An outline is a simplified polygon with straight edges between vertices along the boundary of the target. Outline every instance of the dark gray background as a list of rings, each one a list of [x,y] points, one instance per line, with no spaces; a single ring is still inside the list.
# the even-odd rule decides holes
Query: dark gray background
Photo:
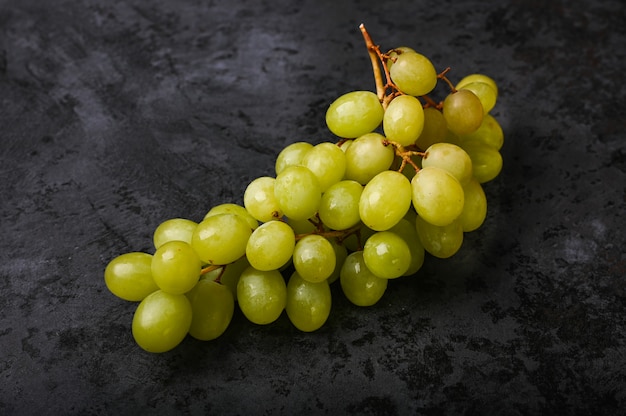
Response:
[[[625,9],[620,0],[608,1],[271,1],[21,1],[0,2],[0,170],[2,174],[0,221],[0,413],[5,415],[88,414],[438,414],[617,414],[626,403],[626,261],[624,248],[625,172]],[[334,140],[324,125],[324,112],[332,100],[344,92],[375,87],[358,25],[363,21],[383,50],[408,44],[431,58],[439,71],[450,65],[452,81],[472,72],[484,72],[496,79],[502,92],[494,114],[505,130],[504,167],[500,177],[485,186],[490,206],[483,228],[468,235],[460,252],[449,260],[428,259],[417,276],[391,282],[381,303],[365,309],[350,305],[335,286],[332,314],[324,328],[310,335],[296,331],[284,315],[271,326],[255,326],[237,312],[224,337],[210,343],[187,339],[175,350],[158,356],[145,353],[133,342],[130,327],[135,305],[113,297],[102,282],[107,261],[127,251],[151,251],[151,234],[159,223],[174,216],[199,220],[210,207],[223,202],[240,202],[246,185],[257,176],[272,174],[275,155],[289,142]]]

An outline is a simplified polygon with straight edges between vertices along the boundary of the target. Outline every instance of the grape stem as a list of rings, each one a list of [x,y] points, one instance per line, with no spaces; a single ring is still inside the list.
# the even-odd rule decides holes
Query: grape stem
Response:
[[[402,173],[403,169],[405,168],[407,163],[411,165],[417,173],[420,169],[415,163],[412,159],[412,156],[417,156],[424,157],[425,153],[420,151],[412,150],[400,144],[394,141],[385,138],[382,142],[385,147],[390,145],[394,147],[395,153],[398,156],[402,159],[398,172]]]

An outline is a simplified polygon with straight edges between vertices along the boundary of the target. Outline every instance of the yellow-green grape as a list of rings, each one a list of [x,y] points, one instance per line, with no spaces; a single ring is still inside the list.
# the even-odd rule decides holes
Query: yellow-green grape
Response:
[[[381,299],[385,292],[388,284],[388,279],[379,278],[370,271],[365,264],[362,251],[357,251],[348,255],[340,272],[340,283],[343,293],[350,302],[358,306],[371,306],[377,303]]]
[[[239,306],[245,317],[250,321],[256,324],[263,325],[274,322],[280,316],[286,305],[286,299],[287,293],[285,281],[279,271],[275,270],[262,271],[258,270],[253,267],[249,267],[242,273],[237,286],[237,296]]]
[[[425,250],[432,255],[439,258],[448,258],[457,253],[461,246],[463,241],[463,230],[460,221],[458,220],[444,226],[437,226],[430,223],[418,216],[416,219],[416,229]]]
[[[335,251],[331,243],[323,236],[313,234],[302,237],[296,244],[293,253],[293,264],[297,272],[303,279],[314,283],[326,280],[334,271],[336,262]]]
[[[198,224],[192,220],[181,218],[173,218],[165,221],[158,225],[153,234],[153,242],[155,249],[157,249],[166,242],[173,241],[183,241],[190,243],[193,232]]]
[[[286,312],[289,319],[296,328],[304,332],[312,332],[322,327],[329,317],[332,301],[331,293],[328,281],[313,282],[303,279],[296,270],[291,276],[287,284]]]
[[[416,97],[409,95],[401,95],[394,98],[389,104],[385,111],[383,119],[383,130],[386,138],[405,146],[414,144],[424,128],[424,111],[421,103]]]
[[[143,349],[149,352],[158,353],[169,351],[181,343],[187,334],[191,325],[192,317],[192,308],[190,302],[186,296],[181,294],[171,294],[158,289],[141,301],[134,314],[132,322],[132,334],[137,344]]]
[[[435,88],[437,81],[437,74],[433,65],[429,59],[423,55],[416,52],[409,52],[400,53],[389,70],[391,79],[400,90],[406,94],[414,96],[422,96],[428,94]]]
[[[480,100],[472,91],[465,89],[461,89],[449,94],[444,100],[442,110],[448,129],[458,135],[468,134],[478,129],[482,122],[484,111]]]
[[[424,150],[431,146],[432,144],[442,142],[445,140],[448,130],[446,121],[441,111],[433,107],[428,107],[423,110],[424,114],[424,125],[421,133],[415,143],[418,148]]]
[[[414,225],[416,214],[412,211],[413,214],[400,220],[401,221],[389,230],[402,238],[406,242],[411,254],[411,262],[407,270],[402,276],[409,276],[418,272],[423,265],[425,257],[425,251],[417,233],[416,227]]]
[[[219,277],[219,282],[230,290],[236,303],[237,299],[237,295],[236,286],[243,271],[250,266],[248,259],[244,256],[234,262],[211,271],[202,275],[200,280],[205,280],[216,281]]]
[[[437,167],[424,167],[414,177],[411,182],[412,188],[412,199],[413,205],[418,215],[433,225],[442,226],[449,224],[459,217],[463,209],[464,197],[462,185],[459,182],[452,174],[445,170]]]
[[[230,213],[235,214],[240,216],[247,221],[251,229],[254,229],[258,227],[258,221],[250,213],[246,208],[240,205],[233,203],[224,203],[215,206],[208,211],[204,218],[205,219],[211,216],[224,213]]]
[[[388,70],[392,67],[394,62],[400,54],[407,52],[417,53],[417,51],[410,47],[404,46],[400,46],[389,51],[387,54],[389,58],[385,61]]]
[[[155,282],[160,289],[166,292],[174,294],[184,294],[193,288],[199,280],[202,264],[200,259],[190,244],[182,241],[170,241],[158,248],[153,256],[151,267],[152,275]]]
[[[295,235],[293,230],[288,224],[281,221],[271,221],[261,225],[253,232],[248,241],[245,251],[246,256],[251,266],[262,271],[275,270],[279,269],[289,262],[293,254],[295,243]]]
[[[104,277],[105,283],[110,292],[121,299],[129,301],[140,301],[150,294],[159,289],[152,277],[151,266],[153,256],[147,253],[139,252],[129,252],[116,257],[109,262],[105,268]]]
[[[286,167],[291,166],[295,166],[300,165],[302,160],[304,156],[309,150],[313,148],[313,144],[306,142],[295,142],[285,147],[278,155],[275,164],[275,171],[276,175],[283,171]]]
[[[335,144],[327,142],[323,142],[316,145],[305,154],[300,164],[309,169],[317,177],[321,192],[325,192],[329,187],[343,179],[346,168],[346,158],[344,152]]]
[[[189,292],[186,295],[190,302],[192,310],[192,321],[188,332],[193,337],[199,340],[206,341],[215,339],[222,335],[228,327],[232,319],[235,304],[233,295],[230,289],[224,285],[211,280],[204,279],[198,282],[198,284]]]
[[[331,132],[341,138],[355,138],[373,131],[381,124],[383,116],[383,107],[377,95],[370,91],[354,91],[345,94],[337,98],[329,107],[326,113],[325,119],[328,127]]]
[[[435,143],[426,150],[422,160],[422,167],[439,167],[449,172],[463,185],[467,183],[472,177],[473,173],[471,157],[459,146],[449,143]]]
[[[411,252],[405,240],[396,234],[390,231],[382,231],[374,234],[365,242],[363,253],[363,257],[365,264],[370,271],[379,278],[390,279],[395,279],[405,274],[411,264]]]
[[[249,223],[240,216],[235,214],[225,213],[208,217],[198,224],[192,237],[191,245],[202,261],[208,264],[223,265],[231,263],[243,256],[246,251],[246,245],[252,233]]]
[[[480,127],[475,131],[460,137],[462,143],[473,142],[477,142],[494,147],[498,150],[500,150],[504,141],[504,136],[502,128],[497,120],[490,114],[485,114]]]
[[[243,199],[246,210],[250,213],[252,217],[261,222],[266,222],[282,218],[283,213],[274,192],[275,178],[269,177],[260,177],[253,180],[246,188]]]
[[[339,279],[341,269],[348,255],[347,247],[343,244],[338,243],[335,239],[330,239],[330,241],[335,253],[335,267],[333,271],[327,280],[329,284],[333,283]]]
[[[351,180],[344,180],[334,184],[327,189],[322,196],[318,213],[324,225],[333,230],[345,230],[356,225],[360,222],[359,205],[359,201],[364,187],[358,182]]]
[[[497,99],[497,93],[489,84],[482,82],[472,82],[462,86],[460,89],[466,89],[472,91],[479,99],[483,107],[484,113],[489,113],[495,106]]]
[[[277,175],[274,186],[274,194],[283,213],[289,218],[296,220],[303,220],[313,217],[317,211],[321,200],[321,190],[317,176],[307,168],[302,166],[290,166]]]
[[[384,146],[385,137],[378,133],[369,133],[355,139],[346,151],[346,168],[345,179],[354,180],[363,185],[367,184],[371,179],[379,173],[389,169],[394,159],[395,154],[393,146]]]
[[[501,153],[494,147],[473,141],[462,143],[463,148],[472,159],[473,175],[480,183],[485,183],[492,180],[498,176],[502,169],[503,163],[503,159]]]
[[[363,223],[368,227],[376,231],[382,231],[387,230],[395,225],[406,213],[411,205],[412,190],[410,181],[401,173],[396,171],[387,170],[376,175],[364,188],[359,201],[359,213]]]
[[[469,232],[478,229],[483,223],[486,217],[487,211],[487,202],[485,193],[479,182],[474,177],[463,187],[465,199],[464,207],[459,219],[464,232]]]
[[[476,82],[480,82],[488,84],[495,92],[497,98],[498,94],[498,87],[495,81],[490,77],[484,74],[474,73],[475,74],[470,74],[464,77],[459,81],[455,87],[457,90],[463,87],[468,84]]]

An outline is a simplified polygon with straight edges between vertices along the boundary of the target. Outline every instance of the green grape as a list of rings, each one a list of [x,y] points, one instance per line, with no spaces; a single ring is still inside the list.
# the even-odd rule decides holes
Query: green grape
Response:
[[[488,84],[495,92],[497,98],[498,92],[498,87],[495,81],[487,75],[475,73],[476,74],[470,74],[461,79],[457,84],[455,88],[458,90],[468,84],[476,82],[480,82]]]
[[[230,289],[226,286],[211,280],[203,279],[189,292],[186,295],[190,302],[192,310],[192,321],[188,332],[193,337],[199,340],[206,341],[215,339],[222,335],[228,327],[232,319],[234,312],[234,298]]]
[[[502,169],[503,161],[501,153],[495,148],[491,146],[483,144],[479,142],[470,141],[462,144],[463,148],[471,158],[473,169],[473,175],[481,184],[492,180],[498,176]]]
[[[435,143],[443,142],[445,140],[448,130],[446,121],[441,111],[433,107],[428,107],[423,110],[424,114],[424,125],[421,133],[414,144],[420,149],[426,149]]]
[[[313,144],[306,142],[295,142],[285,147],[278,155],[275,164],[275,169],[276,175],[283,171],[286,167],[291,166],[295,166],[300,165],[302,160],[304,156],[309,150],[313,148]]]
[[[364,188],[359,201],[359,214],[364,224],[368,227],[376,231],[382,231],[387,230],[395,225],[406,213],[411,205],[411,201],[412,189],[410,181],[402,174],[396,171],[387,170],[376,175]]]
[[[336,99],[329,107],[326,113],[325,119],[328,127],[331,132],[341,138],[355,138],[373,131],[381,124],[384,112],[381,102],[375,93],[368,91],[354,91],[345,94]]]
[[[329,284],[333,283],[339,279],[341,269],[348,255],[348,251],[345,245],[339,243],[334,239],[330,239],[331,244],[335,253],[335,267],[333,271],[327,280]]]
[[[494,147],[498,150],[500,150],[504,141],[504,136],[502,128],[496,119],[490,114],[485,114],[480,127],[475,132],[460,136],[461,144],[469,142],[477,142]]]
[[[435,88],[437,81],[437,74],[433,65],[429,59],[423,55],[416,52],[406,52],[398,55],[395,61],[389,70],[391,79],[400,90],[406,94],[414,96],[422,96],[428,94]]]
[[[425,258],[425,251],[417,233],[415,225],[414,227],[416,215],[411,209],[411,215],[406,216],[397,224],[389,230],[402,238],[407,243],[411,256],[411,262],[407,270],[402,276],[409,276],[414,274],[421,269]]]
[[[275,270],[262,271],[258,270],[253,267],[249,267],[242,273],[237,286],[237,296],[239,306],[245,317],[250,321],[256,324],[263,325],[274,322],[280,316],[286,305],[287,290],[285,282],[279,271]]]
[[[137,344],[146,351],[154,353],[160,353],[168,351],[180,344],[188,333],[192,320],[192,308],[190,302],[186,296],[181,294],[171,294],[158,289],[141,301],[134,314],[132,322],[132,334]]]
[[[365,264],[370,271],[379,278],[390,279],[397,278],[405,274],[411,264],[411,252],[405,240],[396,234],[390,231],[382,231],[374,234],[365,242],[363,253],[363,257]]]
[[[159,289],[153,279],[151,271],[152,255],[140,252],[129,252],[116,257],[109,262],[105,269],[104,276],[105,283],[110,292],[121,299],[129,301],[140,301],[153,292]]]
[[[449,130],[458,135],[468,134],[478,129],[482,122],[484,111],[481,103],[478,97],[470,90],[462,89],[448,95],[444,100],[442,109],[445,120]]]
[[[219,281],[223,285],[227,287],[231,292],[235,301],[237,301],[236,287],[242,272],[248,267],[250,266],[248,259],[244,256],[234,262],[215,269],[201,275],[201,280]]]
[[[232,203],[224,203],[216,206],[210,209],[207,213],[204,218],[205,219],[211,216],[224,213],[230,213],[238,215],[243,219],[247,221],[251,229],[255,229],[259,226],[257,219],[254,218],[247,209],[240,205]]]
[[[385,137],[378,133],[369,133],[355,139],[346,151],[346,168],[345,179],[357,181],[364,186],[368,182],[379,173],[388,169],[391,165],[394,159],[395,153],[393,147],[384,145]]]
[[[289,319],[296,328],[304,332],[312,332],[322,327],[329,317],[332,301],[331,292],[329,284],[326,280],[319,282],[313,282],[303,279],[296,270],[291,276],[287,284],[286,306],[285,310]]]
[[[413,48],[405,46],[401,46],[393,49],[388,52],[387,54],[389,58],[385,61],[385,66],[386,64],[388,71],[393,66],[394,62],[400,54],[409,52],[414,53],[418,53]]]
[[[302,237],[296,244],[293,253],[293,264],[296,270],[303,279],[314,283],[324,281],[333,273],[336,263],[335,251],[331,243],[323,236],[313,234]]]
[[[435,143],[426,150],[422,160],[422,167],[429,167],[429,166],[442,168],[450,173],[463,185],[467,183],[472,177],[473,173],[471,157],[459,146],[449,143]]]
[[[252,231],[247,221],[237,214],[224,213],[210,216],[199,223],[192,237],[191,245],[202,261],[208,264],[222,265],[231,263],[243,256],[246,251],[246,245],[252,233]]]
[[[442,226],[449,224],[457,218],[461,213],[463,208],[464,198],[462,185],[459,182],[452,174],[445,170],[437,167],[424,167],[414,177],[411,182],[412,188],[412,197],[413,205],[418,215],[433,225]]]
[[[183,294],[192,289],[199,280],[201,271],[202,264],[200,259],[190,244],[180,241],[171,241],[158,248],[153,256],[151,267],[153,279],[159,288],[166,292],[174,294]]]
[[[359,201],[364,187],[358,182],[351,180],[343,180],[329,187],[322,196],[319,208],[319,216],[324,225],[333,230],[345,230],[358,224],[360,220],[359,207]]]
[[[463,187],[465,200],[464,203],[464,207],[459,219],[464,232],[474,231],[480,227],[486,218],[487,208],[487,202],[485,193],[479,182],[474,178]]]
[[[248,241],[245,251],[246,256],[251,266],[262,271],[276,270],[287,264],[292,257],[295,245],[295,235],[293,229],[287,224],[281,221],[271,221],[261,225],[253,232]]]
[[[243,199],[246,210],[250,213],[252,217],[261,222],[266,222],[281,218],[283,217],[283,213],[274,192],[275,182],[275,178],[269,177],[260,177],[253,180],[246,188]]]
[[[495,106],[497,98],[497,93],[489,84],[482,82],[472,82],[462,86],[460,89],[464,89],[472,91],[479,99],[482,105],[484,113],[489,113]]]
[[[283,170],[276,178],[274,186],[274,192],[279,205],[285,215],[289,218],[296,220],[302,220],[310,218],[314,216],[318,209],[321,198],[321,190],[317,176],[307,168],[302,166],[290,166]]]
[[[316,145],[305,154],[302,160],[301,165],[307,168],[314,173],[319,183],[321,192],[326,191],[328,187],[340,181],[344,176],[346,168],[346,158],[344,152],[335,144],[327,142],[323,142]]]
[[[153,234],[153,242],[155,249],[157,249],[166,242],[173,241],[183,241],[190,243],[194,231],[198,223],[187,219],[179,218],[173,218],[165,221],[158,225]]]
[[[404,146],[414,144],[424,128],[424,111],[421,103],[416,97],[409,95],[401,95],[394,98],[389,104],[384,114],[383,121],[383,127],[384,133],[387,138]]]
[[[383,296],[388,284],[388,279],[379,278],[370,271],[365,264],[362,251],[357,251],[348,255],[342,267],[340,274],[340,283],[343,293],[350,302],[358,306],[371,306],[377,303]]]
[[[463,230],[460,221],[458,220],[444,226],[437,226],[430,223],[418,216],[416,219],[416,229],[425,250],[432,255],[439,258],[448,258],[455,254],[461,247],[463,240]]]

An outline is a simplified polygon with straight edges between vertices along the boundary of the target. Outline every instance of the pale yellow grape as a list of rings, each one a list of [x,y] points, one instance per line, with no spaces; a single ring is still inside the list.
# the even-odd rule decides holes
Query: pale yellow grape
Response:
[[[503,145],[504,140],[504,136],[502,128],[498,121],[490,114],[485,114],[480,127],[475,131],[471,133],[460,136],[461,143],[473,142],[477,142],[488,145],[500,150]]]
[[[275,171],[276,175],[278,174],[287,167],[290,166],[300,165],[301,162],[304,156],[309,150],[313,148],[313,144],[306,142],[295,142],[285,147],[278,155],[275,164]]]
[[[410,182],[402,173],[395,171],[387,170],[376,175],[364,188],[359,201],[359,212],[362,222],[368,227],[376,231],[382,231],[387,230],[397,224],[402,217],[406,214],[411,205],[412,188]]]
[[[383,119],[383,130],[386,138],[405,146],[414,144],[424,128],[424,111],[421,103],[416,97],[408,95],[400,95],[391,101],[385,111]]]
[[[390,76],[393,82],[403,93],[414,96],[422,96],[428,94],[435,88],[437,81],[437,73],[431,61],[423,55],[416,52],[408,52],[399,54],[390,69]]]
[[[392,67],[394,62],[400,54],[407,52],[417,53],[417,51],[410,47],[404,46],[400,46],[389,51],[387,54],[389,58],[385,61],[388,70]]]
[[[394,159],[395,154],[393,146],[386,146],[383,144],[385,137],[378,133],[369,133],[355,139],[346,151],[346,168],[345,179],[356,181],[363,185],[367,184],[371,179],[379,173],[388,169],[391,165]]]
[[[152,277],[151,266],[153,255],[141,252],[129,252],[118,256],[111,260],[107,265],[105,269],[104,276],[105,283],[110,292],[116,296],[127,301],[140,301],[150,294],[159,289]]]
[[[250,213],[252,217],[261,222],[266,222],[282,218],[283,213],[274,192],[275,178],[271,177],[260,177],[253,180],[246,188],[243,199],[246,210]]]
[[[495,92],[497,97],[499,93],[497,83],[490,77],[484,74],[474,73],[475,74],[470,74],[464,77],[459,81],[455,87],[457,90],[468,84],[475,82],[480,82],[488,84]]]
[[[249,266],[242,274],[237,285],[237,295],[239,307],[246,318],[255,324],[264,325],[274,322],[280,316],[286,305],[287,290],[285,282],[280,272],[276,270],[261,271]]]
[[[157,249],[153,256],[151,267],[152,275],[155,282],[159,287],[163,291],[174,294],[183,294],[192,289],[199,280],[202,264],[200,259],[190,244],[182,241],[171,241],[164,244]]]
[[[484,111],[479,98],[471,90],[461,89],[448,95],[444,100],[442,110],[448,129],[458,135],[468,134],[478,129],[482,122],[484,115]]]
[[[416,229],[424,248],[429,254],[439,258],[448,258],[457,253],[461,246],[463,241],[463,230],[460,221],[458,220],[444,226],[437,226],[430,223],[418,216],[416,219]]]
[[[215,339],[222,335],[228,327],[232,319],[235,304],[233,295],[230,289],[226,286],[217,282],[205,279],[198,282],[194,288],[189,292],[186,295],[190,302],[192,309],[192,321],[189,330],[189,334],[193,337],[199,340],[206,341]]]
[[[358,182],[351,180],[345,180],[332,185],[322,196],[319,208],[319,216],[323,223],[329,228],[335,230],[344,230],[356,225],[360,222],[359,205],[360,198],[363,191],[363,186]]]
[[[498,176],[502,169],[503,163],[503,159],[501,153],[494,147],[474,141],[462,143],[463,147],[470,157],[472,161],[473,171],[473,176],[481,183],[485,183],[492,180]]]
[[[321,200],[321,190],[318,179],[313,172],[307,168],[302,166],[290,166],[277,175],[274,187],[274,194],[283,213],[289,218],[297,220],[303,220],[313,217],[317,211]]]
[[[327,142],[323,142],[316,145],[305,154],[300,164],[309,169],[317,177],[321,192],[325,191],[332,185],[343,179],[346,168],[346,158],[344,152],[335,144]]]
[[[331,293],[328,281],[312,282],[303,279],[296,270],[291,276],[287,285],[287,298],[285,310],[289,319],[295,327],[304,332],[312,332],[322,327],[327,320],[331,311],[332,299]]]
[[[412,199],[413,205],[418,215],[433,225],[442,226],[449,224],[459,217],[463,209],[464,197],[462,185],[459,182],[452,174],[445,170],[437,167],[424,167],[414,177],[411,182],[412,188]]]
[[[382,231],[374,234],[365,242],[363,253],[363,257],[365,264],[370,271],[378,277],[386,279],[395,279],[405,274],[411,264],[411,253],[407,243],[402,237],[390,231]]]
[[[235,214],[225,213],[208,217],[198,224],[192,237],[191,245],[202,261],[208,264],[222,265],[231,263],[243,256],[245,253],[248,240],[252,233],[250,226],[247,221],[240,216]]]
[[[422,167],[438,167],[448,171],[463,185],[467,183],[473,176],[472,162],[470,156],[459,146],[449,143],[435,143],[426,150],[422,160]]]
[[[486,217],[487,211],[487,202],[485,193],[480,183],[473,177],[464,187],[464,194],[465,198],[463,211],[460,216],[459,219],[464,232],[469,232],[478,229],[483,223]]]
[[[419,149],[425,150],[434,143],[444,142],[448,130],[446,121],[441,111],[433,107],[428,107],[423,110],[424,114],[424,124],[423,129],[415,143]]]
[[[497,98],[497,93],[489,84],[482,82],[472,82],[462,86],[460,89],[466,89],[472,91],[479,99],[483,107],[484,113],[489,113],[495,106]]]
[[[258,227],[258,221],[250,213],[246,208],[240,205],[233,203],[224,203],[215,206],[208,211],[205,215],[204,219],[214,215],[225,213],[230,213],[238,215],[243,219],[247,221],[251,229],[254,229]]]
[[[191,242],[191,238],[196,227],[197,223],[191,220],[182,218],[173,218],[165,221],[158,225],[153,234],[153,242],[155,249],[157,249],[166,242],[178,240],[179,241]]]
[[[383,115],[383,107],[375,93],[368,91],[354,91],[345,94],[336,99],[329,107],[326,113],[326,122],[330,131],[341,138],[355,138],[367,133],[371,132],[377,128],[382,121]]]
[[[287,224],[281,221],[270,221],[259,226],[252,234],[247,242],[245,253],[250,265],[259,270],[265,271],[278,269],[288,263],[292,256],[295,245],[295,235],[292,228]]]
[[[331,243],[323,236],[312,234],[304,237],[298,240],[293,251],[293,264],[296,270],[301,277],[306,280],[314,283],[324,281],[333,273],[336,263],[335,251]]]

